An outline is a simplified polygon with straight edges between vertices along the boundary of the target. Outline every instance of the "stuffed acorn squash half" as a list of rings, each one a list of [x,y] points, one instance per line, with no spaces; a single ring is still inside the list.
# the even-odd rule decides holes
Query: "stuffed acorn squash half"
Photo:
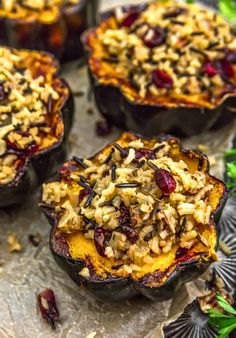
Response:
[[[87,53],[88,65],[97,107],[110,123],[149,136],[164,132],[186,135],[197,134],[216,125],[228,122],[232,117],[236,100],[236,38],[229,24],[215,12],[196,4],[188,4],[177,1],[155,1],[148,4],[129,7],[120,7],[111,12],[105,13],[103,20],[100,24],[83,35],[84,46]]]
[[[0,207],[23,202],[36,184],[49,178],[65,160],[66,150],[66,141],[72,123],[73,109],[73,100],[68,85],[58,77],[58,62],[49,54],[23,50],[16,50],[0,47],[0,54]]]
[[[0,40],[1,44],[16,48],[23,48],[37,50],[44,50],[52,53],[63,61],[71,60],[83,56],[83,51],[80,39],[81,34],[89,27],[96,23],[97,8],[98,0],[7,0],[0,1],[0,31],[1,29]]]
[[[57,262],[71,277],[79,285],[84,287],[98,299],[105,301],[120,301],[140,293],[152,299],[162,300],[170,298],[181,283],[189,281],[197,277],[216,259],[217,231],[216,225],[227,194],[225,185],[220,181],[209,174],[209,161],[203,154],[181,148],[178,140],[172,137],[166,137],[151,139],[142,139],[130,133],[126,133],[114,142],[89,159],[82,159],[75,157],[60,168],[58,180],[44,184],[41,207],[52,224],[50,243],[51,250]]]

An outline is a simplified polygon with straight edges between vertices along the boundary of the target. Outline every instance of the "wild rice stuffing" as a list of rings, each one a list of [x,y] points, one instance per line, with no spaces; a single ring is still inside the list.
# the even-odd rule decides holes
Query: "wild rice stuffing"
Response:
[[[125,147],[118,143],[113,144],[108,152],[102,152],[92,160],[82,160],[76,157],[71,161],[65,164],[60,171],[60,180],[43,185],[43,202],[50,207],[54,207],[59,216],[58,230],[68,234],[82,232],[85,238],[94,242],[95,248],[100,256],[121,260],[121,265],[118,269],[125,269],[129,272],[139,269],[142,264],[150,264],[157,255],[169,253],[176,242],[182,249],[189,249],[200,243],[204,251],[208,246],[208,240],[203,236],[204,224],[210,228],[212,208],[208,199],[213,187],[207,179],[206,173],[199,171],[192,172],[184,160],[176,161],[170,154],[170,141],[145,140],[137,139],[131,142]]]
[[[6,14],[10,12],[23,14],[25,12],[32,12],[52,9],[58,7],[67,6],[79,3],[80,0],[2,0],[0,4],[0,14],[2,14],[1,11],[4,10]]]
[[[25,68],[25,60],[27,57],[25,53],[18,52],[5,48],[0,48],[0,184],[7,184],[13,180],[22,161],[24,162],[24,158],[57,142],[58,138],[51,120],[53,119],[52,108],[55,102],[59,98],[59,94],[53,87],[53,77],[50,81],[50,74],[35,75],[29,68]],[[38,63],[38,60],[33,61]]]
[[[213,103],[224,93],[235,90],[236,80],[236,39],[229,24],[221,17],[211,10],[196,5],[170,1],[163,2],[159,1],[150,4],[143,8],[134,7],[128,12],[124,12],[121,8],[117,9],[113,17],[105,21],[97,28],[94,40],[94,52],[91,56],[90,65],[95,73],[97,72],[100,77],[109,82],[109,77],[116,77],[122,81],[126,80],[139,95],[140,99],[156,97],[161,97],[167,94],[174,99],[183,99],[190,94],[193,101],[198,103],[202,100]]]

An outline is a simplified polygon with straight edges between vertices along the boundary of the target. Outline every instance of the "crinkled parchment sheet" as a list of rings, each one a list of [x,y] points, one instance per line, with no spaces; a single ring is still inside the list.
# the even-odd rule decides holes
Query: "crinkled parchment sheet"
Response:
[[[4,262],[0,268],[0,338],[56,337],[65,338],[85,338],[90,332],[97,332],[96,337],[111,338],[162,338],[161,325],[168,319],[175,319],[180,315],[185,306],[203,291],[203,284],[201,280],[191,283],[179,289],[173,300],[161,303],[152,302],[142,297],[138,297],[120,304],[103,304],[92,299],[76,286],[72,280],[55,264],[48,247],[48,238],[50,227],[45,218],[37,207],[34,200],[28,204],[9,211],[0,211],[0,260]],[[115,138],[120,132],[116,130],[107,138],[98,138],[94,131],[94,123],[100,118],[94,109],[93,115],[88,113],[91,107],[87,100],[87,85],[86,68],[77,68],[78,62],[67,66],[63,70],[63,75],[69,82],[74,92],[83,92],[84,95],[76,97],[76,116],[73,130],[70,139],[70,155],[89,156],[96,150]],[[216,159],[216,164],[212,169],[213,174],[222,177],[224,166],[222,156],[223,150],[230,147],[235,126],[231,125],[220,131],[209,133],[183,141],[187,147],[196,147],[199,143],[206,145],[210,148],[208,155],[214,155]],[[36,294],[46,288],[52,288],[56,295],[58,305],[61,315],[61,321],[56,331],[52,331],[50,327],[42,320],[36,305]],[[22,252],[9,254],[6,241],[7,235],[14,231],[22,244]],[[29,241],[28,236],[37,232],[41,234],[44,240],[37,249]],[[114,5],[115,1],[109,3]]]

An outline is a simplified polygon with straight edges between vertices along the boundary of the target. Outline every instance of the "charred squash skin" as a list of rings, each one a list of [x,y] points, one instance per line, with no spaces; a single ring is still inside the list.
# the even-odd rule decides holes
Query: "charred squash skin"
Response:
[[[28,61],[29,69],[35,73],[46,74],[51,71],[55,73],[57,84],[61,88],[60,91],[61,96],[60,99],[62,103],[60,109],[54,113],[57,118],[57,120],[53,123],[61,128],[58,142],[47,148],[35,152],[30,155],[22,154],[15,178],[9,184],[0,184],[0,208],[6,207],[17,204],[21,204],[27,200],[42,182],[48,179],[55,174],[59,166],[65,161],[67,154],[67,141],[73,120],[74,108],[74,100],[70,88],[66,82],[58,77],[59,65],[56,59],[52,56],[44,52],[29,51],[24,50],[16,52],[26,54],[29,56]],[[40,59],[47,57],[47,62],[40,63]]]
[[[43,50],[52,53],[63,62],[74,60],[83,56],[83,50],[80,38],[81,34],[92,25],[96,24],[98,5],[98,0],[94,0],[90,1],[86,0],[82,0],[77,3],[61,9],[61,11],[53,20],[43,21],[32,15],[26,18],[18,18],[17,16],[9,14],[10,15],[0,15],[0,44],[20,49]]]
[[[94,69],[102,68],[105,65],[100,60],[101,58],[95,56],[94,47],[98,42],[96,30],[104,24],[108,23],[110,17],[114,17],[115,11],[110,11],[103,13],[101,24],[86,31],[81,38],[84,47],[88,69],[88,73],[91,87],[98,110],[106,119],[110,124],[125,130],[130,130],[148,137],[157,135],[164,132],[179,136],[189,136],[201,133],[212,128],[218,128],[230,122],[234,119],[234,108],[236,101],[236,89],[234,88],[228,91],[227,86],[215,103],[210,105],[204,104],[204,100],[200,100],[198,104],[191,101],[191,94],[187,99],[183,100],[179,99],[172,103],[167,94],[165,103],[159,103],[153,99],[146,98],[145,103],[139,103],[139,97],[133,88],[132,84],[114,77],[112,83],[106,80],[103,82]],[[132,6],[122,6],[124,12],[132,11]],[[145,5],[136,5],[135,10],[141,10],[145,9]]]
[[[156,271],[146,274],[140,278],[133,278],[132,275],[121,277],[111,273],[104,280],[96,271],[96,269],[89,260],[72,258],[69,251],[69,246],[65,234],[58,230],[57,226],[59,221],[59,216],[52,205],[41,203],[40,206],[52,227],[50,237],[50,250],[57,263],[74,281],[79,286],[85,289],[86,291],[97,299],[106,302],[116,302],[124,300],[140,294],[153,300],[162,301],[172,298],[177,288],[182,284],[190,281],[201,275],[207,268],[212,263],[213,259],[207,248],[200,252],[194,252],[190,249],[182,250],[178,250],[178,255],[176,254],[173,264],[164,271]],[[217,202],[217,206],[214,210],[212,217],[212,230],[214,227],[218,231],[217,227],[223,207],[227,197],[227,190],[224,184],[220,181],[209,175],[209,162],[206,156],[200,153],[180,148],[180,154],[187,158],[189,163],[193,162],[202,170],[207,173],[217,187],[218,196],[214,196]],[[131,133],[124,133],[119,139],[113,142],[121,141],[124,146],[131,141],[138,139],[138,136]],[[88,268],[90,273],[89,277],[82,277],[79,273],[84,267]],[[169,140],[173,140],[173,146],[177,144],[177,140],[170,136],[163,136],[160,141]],[[109,145],[90,158],[91,160],[99,154],[107,151],[113,145]],[[69,165],[69,162],[64,165]],[[217,237],[215,241],[217,244]]]

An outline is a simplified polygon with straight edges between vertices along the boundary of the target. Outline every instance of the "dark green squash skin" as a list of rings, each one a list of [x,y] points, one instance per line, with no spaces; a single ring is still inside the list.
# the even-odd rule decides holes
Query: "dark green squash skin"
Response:
[[[66,158],[67,154],[67,142],[70,130],[72,125],[74,112],[74,100],[68,85],[63,81],[68,88],[69,92],[69,96],[61,109],[61,118],[63,119],[64,127],[64,135],[62,139],[50,148],[44,150],[38,154],[27,159],[25,165],[19,170],[15,179],[8,184],[0,185],[0,208],[7,207],[12,205],[24,203],[36,190],[39,185],[54,175],[60,165],[62,165]]]
[[[175,292],[182,284],[193,280],[200,276],[209,266],[212,262],[211,260],[205,261],[206,252],[199,253],[198,258],[190,258],[186,261],[179,261],[172,272],[168,274],[167,280],[161,285],[155,286],[155,280],[158,285],[158,272],[150,273],[139,280],[135,280],[130,277],[118,277],[111,274],[107,279],[103,279],[97,275],[90,263],[82,259],[74,259],[70,256],[69,251],[68,244],[61,244],[55,240],[55,233],[57,229],[58,219],[54,209],[42,202],[40,206],[51,226],[52,226],[50,236],[49,244],[52,255],[57,263],[72,279],[76,284],[98,300],[105,302],[119,302],[133,297],[137,295],[142,295],[152,300],[159,301],[167,300],[173,297]],[[213,219],[213,223],[217,229],[218,235],[220,231],[219,225],[221,214],[227,198],[227,188],[222,195],[219,204],[217,208],[212,215]],[[199,158],[206,166],[206,172],[209,173],[209,162],[206,156],[200,152],[193,152],[199,154]],[[78,274],[84,267],[88,267],[90,272],[90,277],[87,279]],[[173,137],[169,135],[162,137],[156,139],[166,140]],[[187,154],[191,151],[180,148],[180,152]],[[91,159],[106,148],[104,148],[89,159]]]
[[[228,107],[235,107],[236,103],[236,98],[229,98],[221,105],[212,110],[204,108],[190,107],[182,107],[170,108],[162,106],[154,106],[137,104],[131,101],[123,94],[119,88],[112,86],[104,86],[90,73],[91,87],[94,94],[96,105],[99,111],[111,125],[114,125],[122,129],[134,131],[136,133],[141,133],[146,136],[154,136],[160,133],[165,132],[180,136],[189,136],[201,133],[215,127],[221,127],[227,123],[229,123],[234,119],[234,115],[228,109]]]
[[[89,27],[95,25],[97,21],[98,4],[98,0],[81,0],[80,3],[74,5],[69,8],[64,8],[60,17],[54,22],[50,24],[42,23],[36,20],[29,22],[25,20],[0,17],[0,44],[20,49],[42,50],[47,51],[53,54],[63,62],[70,61],[83,56],[83,50],[80,38],[81,34]]]
[[[93,93],[96,105],[99,111],[111,125],[114,125],[121,129],[128,130],[147,136],[155,136],[161,133],[168,133],[179,136],[190,136],[201,133],[207,130],[214,128],[221,127],[226,124],[232,122],[235,117],[235,113],[230,110],[236,106],[236,90],[234,90],[234,96],[221,95],[225,98],[221,104],[217,104],[214,109],[210,109],[203,106],[197,107],[190,104],[187,106],[176,105],[175,107],[170,107],[163,105],[152,105],[136,103],[127,98],[120,87],[101,84],[98,77],[92,72],[89,65],[89,61],[92,50],[88,43],[89,36],[95,32],[97,26],[86,31],[81,38],[84,47],[92,93]],[[102,14],[102,19],[105,20],[115,13],[111,10]],[[124,11],[128,11],[132,6],[123,6]],[[144,5],[138,5],[134,8],[144,8]]]
[[[63,256],[54,251],[51,241],[50,248],[53,256],[58,265],[67,273],[78,286],[83,288],[88,293],[98,300],[104,302],[118,302],[126,300],[138,295],[142,295],[152,300],[159,302],[173,298],[174,295],[177,289],[184,283],[190,282],[198,277],[207,269],[211,262],[204,262],[204,259],[193,260],[190,262],[185,264],[177,265],[174,271],[164,283],[160,286],[150,286],[146,284],[144,280],[137,281],[132,279],[131,277],[126,278],[111,276],[109,279],[103,280],[97,276],[93,276],[87,279],[79,275],[79,273],[86,265],[83,260],[75,260],[69,257]]]

